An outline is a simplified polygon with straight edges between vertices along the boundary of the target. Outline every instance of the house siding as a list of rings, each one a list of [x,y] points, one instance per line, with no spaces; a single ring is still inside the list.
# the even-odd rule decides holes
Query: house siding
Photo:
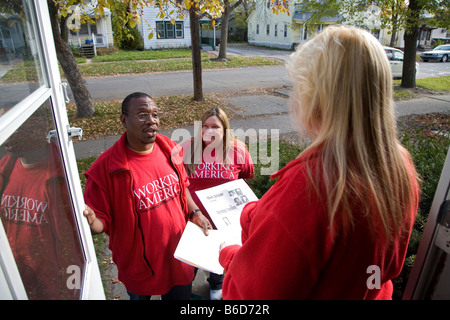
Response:
[[[291,49],[299,42],[299,33],[298,28],[295,28],[292,22],[292,14],[283,13],[275,14],[270,11],[264,1],[258,1],[254,10],[248,19],[248,40],[249,44],[278,48]],[[284,26],[287,25],[287,32],[285,37],[284,33]],[[294,6],[290,5],[289,11],[294,10]],[[267,34],[267,26],[269,26],[269,31]]]
[[[184,19],[176,19],[176,21],[182,21],[184,30],[183,31],[183,38],[177,39],[158,39],[156,29],[156,22],[163,21],[171,21],[168,19],[163,20],[155,18],[159,12],[158,8],[149,7],[145,7],[143,11],[142,22],[138,28],[142,36],[144,44],[144,49],[151,49],[174,48],[181,48],[190,47],[191,45],[190,20],[187,12]],[[149,35],[153,33],[152,39],[149,39]]]

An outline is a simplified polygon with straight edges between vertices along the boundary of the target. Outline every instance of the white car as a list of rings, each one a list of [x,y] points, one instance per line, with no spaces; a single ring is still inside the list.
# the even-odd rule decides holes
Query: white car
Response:
[[[428,62],[430,60],[446,62],[449,60],[450,56],[450,45],[440,45],[433,49],[434,50],[424,52],[421,54],[421,58],[424,62]]]
[[[399,49],[388,47],[384,47],[390,63],[392,72],[394,78],[402,78],[402,74],[403,66],[404,55],[403,51],[399,50]],[[416,61],[416,76],[419,70],[419,65]]]

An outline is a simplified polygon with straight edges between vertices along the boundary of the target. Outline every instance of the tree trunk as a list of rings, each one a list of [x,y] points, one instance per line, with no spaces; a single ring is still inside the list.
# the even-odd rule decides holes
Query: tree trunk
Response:
[[[395,47],[397,35],[398,23],[398,14],[394,14],[392,17],[392,31],[390,43],[390,47]]]
[[[222,15],[221,30],[221,37],[219,53],[218,60],[226,60],[226,53],[228,38],[228,33],[229,17],[232,12],[244,1],[242,0],[236,1],[231,7],[230,2],[229,0],[224,0],[224,11]]]
[[[417,0],[410,0],[408,7],[408,15],[407,22],[405,30],[405,51],[402,75],[401,87],[406,88],[416,88],[416,54],[417,46],[418,30],[418,26],[420,10],[420,6]]]
[[[224,12],[222,13],[221,28],[220,46],[219,51],[218,60],[226,60],[226,54],[228,38],[228,22],[231,11],[231,8],[229,4],[229,1],[224,1]]]
[[[200,39],[200,34],[199,17],[197,12],[193,6],[189,11],[190,20],[191,38],[192,54],[193,74],[194,96],[194,101],[203,101],[202,80],[202,73]]]
[[[64,72],[66,78],[71,88],[77,108],[79,118],[80,117],[91,116],[94,114],[95,110],[91,96],[82,76],[77,63],[67,42],[65,42],[61,36],[60,26],[58,16],[58,9],[53,0],[47,0],[48,5],[54,40],[58,60]],[[62,25],[61,28],[67,28],[67,25]]]

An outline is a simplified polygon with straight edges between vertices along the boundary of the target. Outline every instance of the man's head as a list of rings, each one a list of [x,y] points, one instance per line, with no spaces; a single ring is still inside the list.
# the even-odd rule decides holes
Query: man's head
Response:
[[[122,103],[122,113],[120,117],[122,123],[127,132],[127,142],[129,147],[134,150],[140,152],[146,152],[152,150],[159,127],[159,116],[157,104],[152,97],[145,93],[140,92],[136,92],[127,96]]]

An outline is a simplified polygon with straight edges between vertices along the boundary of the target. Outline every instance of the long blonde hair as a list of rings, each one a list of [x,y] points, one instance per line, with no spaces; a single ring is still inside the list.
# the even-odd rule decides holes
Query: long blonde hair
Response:
[[[227,164],[233,163],[229,156],[229,152],[228,152],[233,145],[233,141],[236,139],[230,127],[229,121],[227,115],[221,108],[217,107],[213,107],[204,113],[201,118],[201,124],[203,125],[207,119],[212,116],[216,116],[221,122],[224,130],[222,144],[222,153],[216,153],[216,156],[220,162]],[[202,155],[204,146],[202,136],[202,129],[201,125],[197,131],[198,132],[194,132],[194,139],[191,140],[190,147],[185,153],[184,158],[184,162],[186,165],[187,172],[189,175],[195,172],[196,166],[202,162],[201,154]]]
[[[294,82],[290,107],[293,117],[301,122],[306,131],[313,136],[313,143],[300,155],[305,155],[312,150],[320,150],[321,172],[316,173],[322,177],[325,190],[325,199],[332,228],[338,220],[346,227],[352,226],[356,212],[352,212],[352,204],[360,203],[371,224],[384,233],[387,241],[392,240],[405,224],[406,215],[415,205],[414,201],[417,197],[414,192],[418,178],[408,153],[398,141],[392,94],[393,86],[391,70],[385,51],[378,41],[369,33],[358,28],[341,26],[331,26],[296,50],[287,66],[290,75]],[[311,167],[308,172],[312,183],[318,191],[317,176],[313,177]]]

